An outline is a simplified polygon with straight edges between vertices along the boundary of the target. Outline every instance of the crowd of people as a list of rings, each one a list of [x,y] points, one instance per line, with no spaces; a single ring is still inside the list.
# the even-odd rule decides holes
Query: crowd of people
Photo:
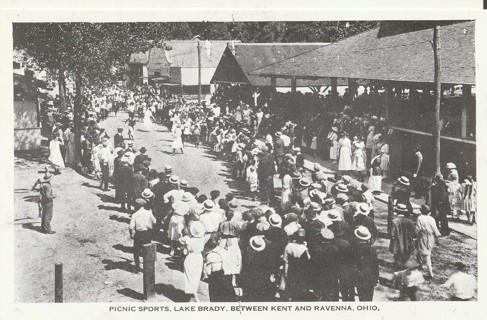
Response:
[[[208,281],[210,301],[340,301],[354,301],[357,294],[360,301],[372,301],[375,287],[379,280],[379,261],[374,244],[379,236],[375,219],[373,191],[381,190],[381,184],[389,169],[389,147],[386,142],[387,132],[384,118],[371,113],[372,108],[365,107],[361,113],[356,110],[350,92],[342,97],[332,94],[323,99],[334,108],[316,113],[307,126],[298,119],[294,123],[265,104],[255,110],[242,100],[231,106],[225,102],[201,106],[174,97],[164,99],[148,87],[129,90],[114,86],[99,92],[87,91],[82,119],[81,150],[79,157],[69,158],[70,148],[75,137],[72,130],[73,113],[54,114],[50,161],[59,169],[66,164],[80,167],[81,172],[99,177],[101,189],[109,191],[109,182],[114,184],[116,200],[124,211],[131,215],[130,234],[134,241],[135,272],[140,270],[140,253],[143,245],[156,238],[170,247],[170,255],[183,260],[185,292],[193,301],[199,301],[198,293],[201,277]],[[417,286],[425,280],[420,268],[427,268],[426,278],[434,278],[431,260],[432,250],[437,239],[449,233],[446,214],[464,209],[472,215],[475,211],[475,180],[469,176],[462,188],[455,169],[449,164],[447,182],[439,175],[431,189],[431,206],[422,205],[420,215],[411,207],[411,181],[402,175],[398,180],[389,200],[388,226],[389,250],[394,255],[397,284],[402,294],[413,300],[417,299]],[[245,182],[249,198],[260,200],[253,209],[247,209],[231,194],[222,196],[218,190],[203,194],[169,164],[160,173],[151,167],[151,160],[144,146],[136,150],[134,143],[135,126],[141,122],[145,130],[152,130],[152,121],[159,121],[167,126],[173,135],[172,150],[184,153],[184,146],[190,143],[197,147],[206,143],[221,159],[234,162],[234,178]],[[128,141],[124,134],[124,127],[120,127],[112,139],[99,123],[109,114],[104,109],[114,111],[127,110]],[[303,149],[318,150],[322,145],[328,158],[339,162],[336,176],[316,162],[306,170]],[[280,197],[276,197],[275,176],[281,181]],[[321,118],[329,119],[329,126],[317,126]],[[359,101],[370,101],[363,97]]]

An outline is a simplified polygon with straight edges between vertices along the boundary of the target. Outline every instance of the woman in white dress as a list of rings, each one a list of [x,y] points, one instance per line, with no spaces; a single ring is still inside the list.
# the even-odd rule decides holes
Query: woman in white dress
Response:
[[[382,175],[380,167],[381,162],[380,157],[380,155],[378,155],[372,159],[371,162],[370,177],[368,183],[368,187],[370,191],[380,191],[381,189],[382,179]]]
[[[50,148],[50,154],[48,160],[55,166],[56,166],[57,171],[59,168],[65,168],[64,160],[63,160],[60,149],[60,146],[63,145],[63,141],[56,135],[55,134],[50,142],[49,150]]]
[[[343,132],[341,138],[338,143],[339,147],[339,154],[338,156],[339,160],[338,169],[340,173],[340,175],[348,174],[352,169],[351,150],[351,142],[349,138],[348,137],[348,133],[344,132]]]
[[[149,109],[151,108],[146,108],[144,112],[144,115],[143,124],[145,128],[145,129],[150,131],[152,128],[152,120],[156,121],[155,120],[155,118],[154,118],[151,110]]]
[[[184,288],[185,293],[192,296],[192,299],[196,302],[200,302],[197,294],[203,270],[203,257],[202,253],[205,245],[205,233],[206,231],[204,225],[199,221],[194,221],[189,228],[190,236],[185,236],[179,239],[187,252],[187,254],[184,260]]]
[[[352,169],[354,170],[359,181],[363,182],[364,178],[364,172],[366,169],[366,161],[365,144],[362,138],[361,137],[357,137],[357,138],[354,142],[354,148],[352,165]]]
[[[172,136],[173,134],[173,140],[172,144],[173,154],[174,156],[176,148],[177,149],[180,149],[182,154],[184,153],[183,148],[182,135],[182,131],[180,125],[178,124],[173,131]]]
[[[288,211],[287,210],[290,206],[291,205],[292,185],[292,181],[293,181],[291,176],[288,172],[283,176],[282,181],[281,202],[281,208],[284,213]]]
[[[382,175],[385,180],[387,178],[390,165],[389,146],[384,140],[383,143],[379,150],[379,154],[381,155],[381,165]]]

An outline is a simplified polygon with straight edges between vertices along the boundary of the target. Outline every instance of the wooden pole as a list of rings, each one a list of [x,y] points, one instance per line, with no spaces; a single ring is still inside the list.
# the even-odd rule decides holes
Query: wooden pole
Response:
[[[337,92],[337,82],[338,84],[337,78],[331,78],[331,90],[333,94],[336,94]]]
[[[470,103],[471,91],[471,85],[463,85],[462,88],[462,108],[461,129],[461,137],[464,139],[468,138],[467,137],[468,132],[467,131],[467,127],[468,107]]]
[[[198,62],[198,104],[201,105],[201,97],[202,93],[201,84],[201,46],[200,41],[197,42]]]
[[[155,271],[156,249],[156,245],[151,243],[152,244],[147,244],[143,246],[143,282],[144,300],[150,300],[155,297]]]
[[[433,142],[434,157],[435,169],[435,175],[440,174],[441,172],[441,152],[440,148],[441,130],[441,121],[440,117],[441,99],[442,92],[441,85],[441,55],[440,51],[441,47],[440,36],[440,26],[435,26],[433,34],[434,65],[434,79],[435,95],[436,99],[435,104],[435,117],[434,121]]]
[[[56,264],[55,265],[55,303],[62,303],[63,301],[63,267],[62,263],[58,263]]]
[[[297,89],[296,77],[294,76],[292,76],[291,79],[291,91],[292,93],[296,93]]]

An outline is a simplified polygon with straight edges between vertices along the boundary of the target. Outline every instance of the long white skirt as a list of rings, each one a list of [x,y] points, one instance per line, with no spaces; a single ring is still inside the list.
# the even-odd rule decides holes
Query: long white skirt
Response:
[[[203,269],[203,257],[201,253],[192,252],[194,253],[189,253],[186,257],[184,261],[184,274],[185,294],[196,294],[198,290]]]
[[[185,226],[185,220],[183,216],[178,215],[174,214],[171,218],[169,223],[168,230],[168,237],[169,237],[171,241],[178,241],[182,235],[182,232]]]
[[[65,168],[64,160],[63,159],[60,150],[60,145],[58,141],[54,140],[53,139],[50,143],[50,154],[48,160],[53,164],[61,168]]]
[[[382,176],[380,175],[377,176],[371,175],[368,181],[368,188],[372,191],[380,191],[381,189],[382,180]]]

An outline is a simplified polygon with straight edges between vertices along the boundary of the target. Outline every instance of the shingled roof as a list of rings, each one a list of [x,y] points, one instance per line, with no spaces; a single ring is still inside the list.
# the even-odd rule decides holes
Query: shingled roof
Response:
[[[271,86],[270,78],[266,78],[250,74],[253,71],[300,54],[321,48],[329,43],[237,43],[231,48],[227,48],[224,52],[212,79],[212,83],[247,83],[256,86]],[[304,86],[324,84],[324,80],[318,81],[301,81],[300,85]],[[277,79],[277,86],[290,86],[290,80],[286,79]]]
[[[166,56],[172,67],[191,68],[198,68],[197,40],[172,40],[166,42],[166,46],[171,48],[171,50],[166,50]],[[235,40],[211,40],[209,41],[201,40],[201,64],[202,68],[216,68],[225,49],[228,44]]]
[[[429,83],[434,81],[434,65],[432,44],[433,32],[432,28],[411,32],[406,32],[387,36],[383,36],[380,32],[380,27],[312,51],[304,53],[288,59],[251,72],[252,75],[289,77],[293,76],[314,78],[329,77]],[[469,21],[443,26],[440,31],[441,47],[441,60],[442,82],[453,84],[475,84],[475,21]]]

